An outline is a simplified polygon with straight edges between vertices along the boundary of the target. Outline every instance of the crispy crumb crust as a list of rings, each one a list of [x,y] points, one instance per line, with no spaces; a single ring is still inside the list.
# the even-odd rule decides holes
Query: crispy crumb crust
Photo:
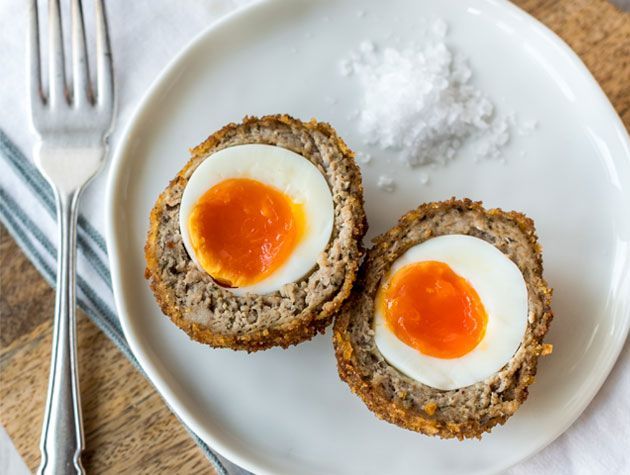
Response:
[[[191,159],[171,182],[157,200],[150,214],[150,225],[144,250],[146,263],[145,276],[163,313],[194,340],[215,347],[222,347],[251,352],[278,346],[285,348],[308,340],[319,333],[323,333],[344,301],[350,295],[364,252],[361,242],[367,228],[367,224],[363,204],[363,191],[360,171],[354,159],[354,154],[330,125],[313,119],[308,122],[303,122],[288,115],[270,115],[259,118],[248,116],[240,123],[230,123],[211,135],[201,144],[191,149]],[[226,136],[240,128],[252,125],[261,128],[283,125],[322,134],[329,139],[340,153],[349,171],[347,178],[353,191],[344,204],[349,208],[355,218],[352,231],[353,247],[349,255],[343,280],[333,298],[321,305],[314,311],[303,311],[298,318],[290,320],[285,324],[272,326],[243,334],[216,332],[185,317],[182,309],[174,297],[173,293],[163,281],[160,272],[160,248],[158,244],[158,235],[161,219],[167,204],[170,189],[176,186],[185,186],[190,169],[202,158],[210,154],[220,146]]]
[[[505,212],[499,209],[485,210],[480,202],[452,199],[447,201],[424,204],[404,215],[395,227],[375,239],[373,248],[369,250],[352,293],[340,311],[334,324],[333,340],[340,376],[377,417],[407,429],[442,438],[479,438],[498,424],[503,424],[527,398],[529,385],[534,382],[538,356],[550,354],[553,346],[542,343],[553,315],[550,308],[552,291],[542,277],[542,256],[532,220],[519,212]],[[466,408],[450,407],[441,408],[436,402],[450,393],[456,394],[451,401],[457,401],[457,391],[441,391],[422,384],[400,373],[383,359],[378,363],[386,368],[388,382],[376,384],[372,367],[368,367],[360,361],[358,353],[364,350],[353,339],[351,327],[366,315],[361,316],[361,309],[374,295],[364,295],[378,286],[380,269],[390,267],[394,260],[405,252],[411,245],[391,252],[392,247],[413,228],[419,228],[425,220],[454,209],[461,213],[478,212],[493,220],[499,220],[517,227],[526,239],[529,250],[535,261],[531,264],[536,274],[525,281],[534,279],[537,283],[533,292],[541,299],[541,311],[528,322],[528,332],[535,326],[535,330],[512,359],[498,374],[506,368],[519,356],[519,370],[507,372],[504,381],[497,377],[476,384],[481,393],[496,392],[498,382],[507,384],[502,389],[503,393],[513,395],[505,401],[495,397],[496,404],[478,411],[478,401],[466,401]],[[393,395],[383,388],[391,387],[392,378],[403,380],[414,391],[421,391],[428,395],[424,404],[409,404],[410,395],[402,391]],[[412,246],[434,236],[429,229]],[[373,333],[368,339],[373,343]]]

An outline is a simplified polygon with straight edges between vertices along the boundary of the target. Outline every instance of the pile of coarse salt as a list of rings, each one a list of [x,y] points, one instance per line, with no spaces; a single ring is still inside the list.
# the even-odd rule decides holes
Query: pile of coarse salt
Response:
[[[358,127],[367,144],[376,145],[384,149],[400,150],[404,161],[411,166],[415,166],[434,163],[443,164],[454,158],[466,141],[473,140],[477,156],[481,158],[497,158],[510,139],[510,124],[513,118],[496,115],[494,105],[486,95],[470,83],[472,72],[465,59],[451,50],[444,42],[448,26],[443,20],[436,20],[427,32],[427,38],[421,46],[398,49],[391,47],[380,49],[371,41],[363,41],[357,50],[340,62],[340,73],[345,76],[355,76],[361,85],[361,107],[358,118]],[[382,180],[382,188],[391,191],[395,185],[388,180]]]

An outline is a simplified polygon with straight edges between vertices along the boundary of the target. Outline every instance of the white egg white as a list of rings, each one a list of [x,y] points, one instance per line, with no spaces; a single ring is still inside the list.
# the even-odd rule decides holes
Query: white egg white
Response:
[[[449,390],[465,387],[486,379],[500,370],[516,353],[524,337],[528,318],[527,288],[522,274],[517,266],[497,248],[481,239],[465,235],[445,235],[430,239],[409,249],[394,262],[386,279],[404,266],[421,261],[437,261],[445,263],[455,272],[467,280],[477,292],[486,310],[488,318],[485,336],[475,348],[463,356],[451,359],[442,359],[426,355],[402,342],[386,325],[385,317],[377,307],[374,320],[375,342],[383,357],[393,366],[411,378],[436,389]]]
[[[189,180],[183,193],[179,211],[180,229],[184,246],[195,263],[201,268],[192,246],[187,224],[194,205],[205,192],[222,181],[233,178],[249,178],[272,186],[289,196],[295,204],[303,204],[306,222],[303,237],[286,262],[270,275],[253,285],[227,289],[237,295],[256,294],[267,294],[278,290],[288,283],[295,282],[305,275],[315,266],[320,255],[325,251],[333,229],[334,211],[332,194],[324,177],[314,164],[302,156],[285,148],[262,144],[247,144],[226,148],[211,155],[195,169]]]

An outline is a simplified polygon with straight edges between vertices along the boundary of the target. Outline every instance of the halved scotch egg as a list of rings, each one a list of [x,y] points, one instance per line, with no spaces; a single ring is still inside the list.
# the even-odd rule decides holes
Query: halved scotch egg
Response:
[[[552,318],[550,304],[551,292],[542,276],[542,257],[532,221],[520,213],[484,209],[479,202],[453,200],[425,204],[403,216],[397,226],[375,239],[375,245],[369,250],[352,294],[340,311],[334,326],[334,343],[340,376],[378,417],[408,429],[445,438],[479,437],[497,424],[503,424],[525,400],[536,373],[538,357],[551,352],[551,345],[542,343]]]
[[[313,121],[305,123],[287,116],[268,116],[260,118],[246,118],[241,124],[229,124],[192,150],[192,158],[159,197],[152,211],[145,251],[147,266],[145,274],[162,311],[193,339],[215,346],[252,351],[278,346],[286,347],[310,338],[331,323],[333,314],[350,293],[362,255],[361,240],[365,232],[361,176],[352,153],[329,125]]]

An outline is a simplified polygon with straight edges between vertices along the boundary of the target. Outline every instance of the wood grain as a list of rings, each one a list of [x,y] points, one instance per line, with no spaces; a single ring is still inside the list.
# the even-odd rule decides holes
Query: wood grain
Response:
[[[81,387],[87,444],[84,460],[88,473],[213,473],[207,460],[152,387],[115,347],[83,314],[79,312],[78,331]],[[35,469],[39,460],[38,444],[47,382],[51,341],[51,319],[55,295],[2,228],[0,247],[0,419],[30,469]],[[628,128],[630,124],[630,16],[603,0],[515,0],[517,4],[555,31],[576,51],[599,82]]]
[[[577,53],[603,89],[628,129],[630,123],[630,13],[624,12],[605,0],[514,0],[515,3],[547,26],[562,38]]]

